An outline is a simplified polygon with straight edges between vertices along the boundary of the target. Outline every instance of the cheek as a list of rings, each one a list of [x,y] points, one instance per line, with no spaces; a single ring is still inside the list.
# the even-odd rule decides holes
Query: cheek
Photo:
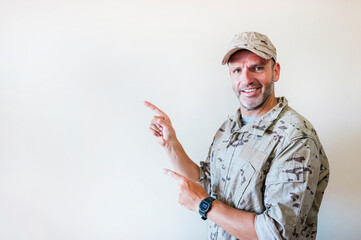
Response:
[[[238,84],[239,82],[233,78],[234,79],[231,79],[232,88],[236,90],[237,90],[238,86]]]
[[[234,91],[238,94],[238,87],[237,83],[233,82],[232,83],[232,87]]]
[[[232,88],[234,89],[236,86],[236,84],[233,80],[232,82]]]
[[[265,86],[269,84],[270,83],[272,79],[272,75],[263,74],[262,76],[259,76],[258,80],[261,85]]]

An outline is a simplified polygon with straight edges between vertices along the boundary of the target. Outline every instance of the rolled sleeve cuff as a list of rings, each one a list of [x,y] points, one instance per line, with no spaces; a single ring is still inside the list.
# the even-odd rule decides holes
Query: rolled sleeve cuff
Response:
[[[255,227],[256,233],[259,239],[262,240],[277,239],[282,239],[277,228],[276,227],[273,220],[266,212],[263,213],[259,215],[256,215],[255,220]]]
[[[203,169],[201,168],[203,167],[199,167],[199,177],[198,182],[202,183],[203,182],[205,178],[205,174]]]
[[[199,169],[199,177],[198,182],[200,182],[208,194],[210,194],[209,189],[210,191],[210,180],[208,175],[207,177],[207,164],[203,162],[201,162]]]

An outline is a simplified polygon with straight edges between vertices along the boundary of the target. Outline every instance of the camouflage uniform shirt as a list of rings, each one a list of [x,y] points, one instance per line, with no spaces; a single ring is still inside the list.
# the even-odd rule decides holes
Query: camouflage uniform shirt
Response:
[[[259,239],[315,239],[317,230],[317,217],[324,191],[328,183],[329,171],[328,160],[312,125],[308,121],[289,106],[285,97],[277,98],[278,104],[266,114],[249,124],[242,126],[240,111],[234,116],[225,121],[216,134],[206,160],[201,162],[200,173],[200,180],[209,195],[234,208],[257,213],[255,220],[255,228]],[[237,239],[208,219],[208,239],[214,240]]]

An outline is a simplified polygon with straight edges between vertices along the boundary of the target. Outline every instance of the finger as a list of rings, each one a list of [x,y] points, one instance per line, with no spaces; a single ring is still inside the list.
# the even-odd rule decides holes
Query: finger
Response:
[[[153,134],[154,135],[158,137],[161,136],[163,136],[163,132],[159,131],[156,130],[150,127],[149,128],[149,129]]]
[[[157,131],[151,128],[150,129],[150,130],[154,136],[158,137],[162,136],[162,133],[161,132],[157,132]]]
[[[160,131],[151,127],[149,127],[150,130],[160,136],[162,136],[163,135],[162,131]]]
[[[150,128],[151,127],[156,130],[158,131],[162,131],[163,130],[163,126],[161,124],[154,120],[152,120],[150,124]]]
[[[163,171],[162,169],[163,173],[169,176],[170,176],[179,182],[181,182],[187,179],[186,177],[180,174],[169,169],[163,169]]]
[[[164,127],[169,128],[171,126],[170,122],[169,122],[166,120],[160,117],[155,117],[157,118],[153,118],[151,121],[151,123],[157,125],[159,129],[163,129]]]
[[[146,106],[159,115],[163,117],[164,117],[168,118],[167,114],[166,114],[161,110],[157,107],[151,103],[147,101],[144,101],[145,106]]]
[[[162,136],[158,137],[157,136],[156,140],[161,146],[165,146],[166,143],[162,137]]]
[[[155,119],[151,121],[151,125],[153,125],[158,128],[155,130],[161,131],[163,133],[168,131],[172,128],[171,127],[168,122],[167,122],[162,119]]]
[[[155,121],[162,120],[168,121],[168,119],[162,116],[153,116],[153,120]]]
[[[160,130],[163,130],[163,125],[166,125],[167,127],[168,122],[165,122],[164,118],[163,117],[155,116],[154,117],[152,123],[156,125]]]
[[[160,124],[156,122],[153,123],[153,121],[150,125],[150,129],[151,128],[160,133],[164,132],[163,131],[163,126]]]

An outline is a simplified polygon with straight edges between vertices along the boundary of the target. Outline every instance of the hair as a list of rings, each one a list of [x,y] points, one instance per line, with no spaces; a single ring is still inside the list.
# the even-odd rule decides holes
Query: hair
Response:
[[[272,68],[275,66],[276,62],[274,58],[272,58]]]

